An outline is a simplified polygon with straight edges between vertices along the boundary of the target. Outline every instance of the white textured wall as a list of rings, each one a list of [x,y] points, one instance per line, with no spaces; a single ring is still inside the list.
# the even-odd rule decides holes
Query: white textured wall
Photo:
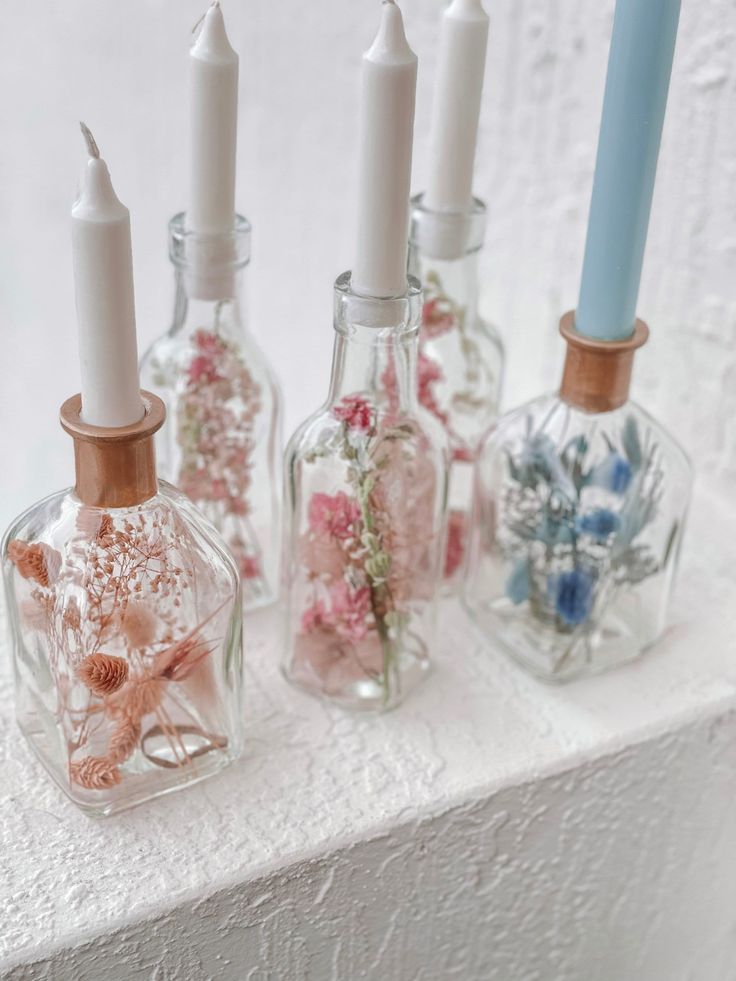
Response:
[[[55,424],[58,405],[79,386],[67,215],[84,158],[76,120],[90,123],[107,157],[120,195],[132,210],[141,349],[167,326],[173,281],[166,255],[165,222],[186,203],[186,52],[190,28],[201,12],[203,0],[30,0],[6,1],[0,34],[0,328],[0,411],[5,421],[0,437],[4,467],[0,525],[35,497],[71,481],[71,445]],[[287,425],[291,427],[323,398],[329,369],[332,280],[351,263],[358,65],[377,20],[378,0],[278,0],[225,0],[226,16],[241,59],[239,204],[256,226],[251,303],[257,332],[280,371],[287,393]],[[509,341],[508,405],[557,384],[561,346],[554,333],[558,314],[575,304],[614,0],[488,0],[492,23],[476,190],[490,204],[483,305]],[[736,58],[736,10],[732,0],[685,0],[640,304],[655,336],[639,360],[636,389],[677,430],[706,473],[736,481],[736,469]],[[443,0],[403,0],[407,29],[420,61],[414,188],[423,186],[436,31]]]

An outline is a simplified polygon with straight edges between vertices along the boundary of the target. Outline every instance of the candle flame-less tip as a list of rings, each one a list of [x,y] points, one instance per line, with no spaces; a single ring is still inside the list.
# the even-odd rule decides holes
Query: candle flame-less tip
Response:
[[[80,128],[85,140],[89,156],[95,159],[100,159],[100,152],[92,133],[84,122],[80,121]]]
[[[197,21],[192,29],[192,34],[196,35],[203,24],[209,10],[213,8],[220,8],[220,0],[212,0],[207,10]]]

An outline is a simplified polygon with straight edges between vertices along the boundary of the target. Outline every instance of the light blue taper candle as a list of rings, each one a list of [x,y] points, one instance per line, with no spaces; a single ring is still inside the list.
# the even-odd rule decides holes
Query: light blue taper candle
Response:
[[[680,9],[680,0],[617,0],[612,36],[580,292],[576,316],[576,331],[592,338],[615,341],[627,338],[633,333],[639,287]]]

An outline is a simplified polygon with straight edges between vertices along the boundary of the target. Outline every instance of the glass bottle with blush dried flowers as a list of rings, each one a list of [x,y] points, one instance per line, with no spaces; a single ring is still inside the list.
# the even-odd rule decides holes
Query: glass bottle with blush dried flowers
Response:
[[[413,198],[410,243],[410,270],[422,283],[424,290],[418,360],[418,401],[445,427],[451,447],[447,545],[443,572],[445,591],[457,592],[461,582],[467,550],[473,483],[473,468],[482,438],[498,416],[504,361],[503,345],[496,329],[479,315],[478,265],[485,232],[486,208],[480,200],[474,199],[467,213],[440,213],[426,207],[423,194]]]
[[[335,342],[331,383],[327,403],[301,425],[292,438],[286,452],[284,567],[286,598],[285,677],[302,688],[353,710],[380,710],[394,707],[423,678],[429,667],[434,632],[436,597],[441,575],[448,447],[442,426],[417,408],[415,379],[421,290],[412,278],[406,296],[390,299],[365,298],[352,292],[348,273],[338,279],[335,290]]]
[[[271,603],[277,596],[280,529],[279,472],[281,449],[281,396],[272,370],[245,322],[242,289],[243,272],[250,259],[250,224],[237,215],[232,235],[204,236],[187,231],[183,213],[170,222],[170,256],[176,271],[176,294],[172,328],[149,348],[141,363],[142,385],[159,395],[167,406],[167,423],[158,437],[159,473],[186,493],[222,535],[235,558],[242,579],[245,610]]]
[[[20,728],[45,768],[74,803],[93,816],[105,816],[203,779],[231,763],[241,752],[242,620],[240,587],[236,568],[221,539],[185,495],[155,478],[153,435],[164,419],[164,406],[156,397],[142,392],[146,413],[141,423],[121,429],[101,429],[81,422],[79,395],[62,406],[62,425],[75,439],[77,487],[50,496],[24,513],[7,531],[2,548],[3,569],[14,653],[17,718]]]

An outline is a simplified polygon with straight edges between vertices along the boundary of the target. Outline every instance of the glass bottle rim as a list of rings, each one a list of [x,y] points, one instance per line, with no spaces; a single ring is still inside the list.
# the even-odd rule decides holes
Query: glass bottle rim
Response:
[[[242,215],[235,213],[232,231],[224,233],[205,233],[195,232],[188,228],[186,222],[186,212],[179,212],[172,217],[168,223],[169,239],[169,256],[173,264],[178,268],[185,268],[190,265],[195,251],[200,255],[210,252],[215,253],[218,268],[222,271],[244,268],[250,262],[252,226],[248,219]]]
[[[420,193],[411,198],[410,245],[421,253],[427,252],[432,258],[449,260],[461,258],[480,250],[484,244],[487,211],[485,203],[479,198],[473,197],[468,209],[463,211],[438,211],[426,207],[424,193]]]

